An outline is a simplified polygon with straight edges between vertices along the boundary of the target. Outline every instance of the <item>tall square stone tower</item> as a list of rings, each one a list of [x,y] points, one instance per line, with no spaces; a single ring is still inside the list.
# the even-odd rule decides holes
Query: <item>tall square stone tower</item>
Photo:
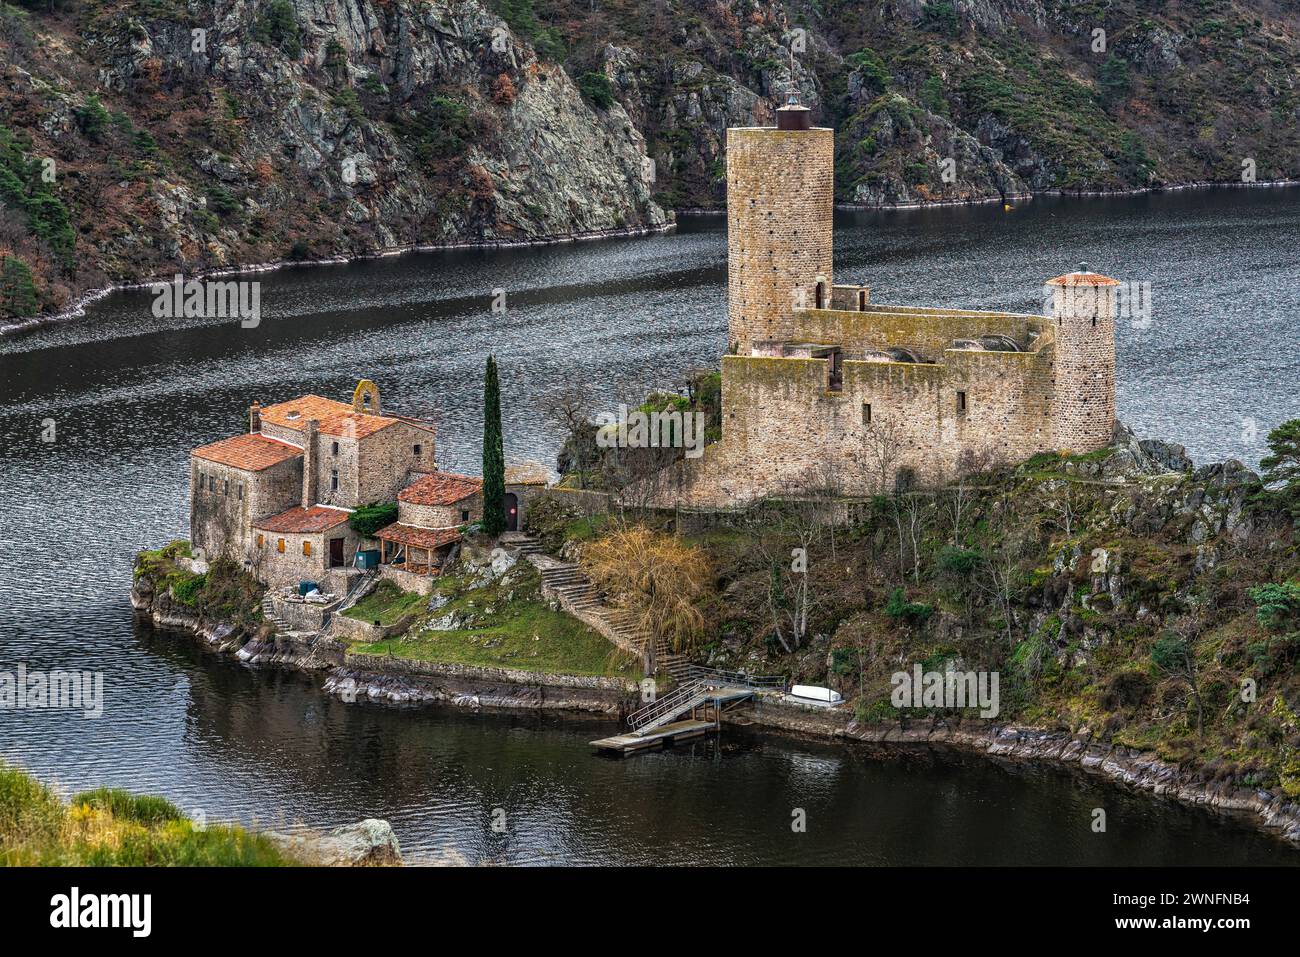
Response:
[[[834,130],[811,127],[808,108],[793,102],[777,110],[777,127],[730,128],[727,132],[729,353],[743,354],[795,338],[794,309],[826,306],[832,279]]]

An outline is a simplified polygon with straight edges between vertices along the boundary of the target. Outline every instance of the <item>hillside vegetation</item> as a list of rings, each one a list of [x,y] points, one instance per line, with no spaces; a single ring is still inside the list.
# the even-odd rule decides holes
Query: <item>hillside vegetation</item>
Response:
[[[1264,482],[1235,461],[1193,469],[1179,447],[1138,441],[1122,431],[1115,447],[1076,458],[1044,453],[1018,465],[971,475],[940,489],[908,490],[860,502],[853,522],[833,525],[828,496],[767,504],[746,516],[687,536],[713,574],[699,607],[706,620],[690,644],[695,659],[715,667],[789,676],[792,682],[828,685],[842,692],[862,722],[969,720],[971,714],[934,708],[898,709],[891,701],[891,675],[913,669],[997,672],[1000,680],[999,721],[1092,735],[1095,739],[1150,751],[1213,778],[1300,796],[1300,483],[1300,422],[1275,430]],[[581,555],[592,533],[608,536],[619,518],[598,522],[556,504],[529,512],[544,540]],[[674,517],[660,512],[650,523],[671,526]],[[806,573],[797,552],[806,548]]]
[[[63,309],[91,287],[255,263],[359,254],[415,244],[503,241],[661,226],[667,210],[724,204],[726,127],[770,122],[793,79],[819,122],[836,126],[838,199],[867,204],[967,199],[1046,189],[1119,189],[1195,181],[1240,182],[1249,169],[1260,180],[1300,176],[1300,11],[1280,0],[1116,0],[1112,2],[771,0],[348,0],[322,5],[300,0],[20,0],[0,0],[0,321]]]

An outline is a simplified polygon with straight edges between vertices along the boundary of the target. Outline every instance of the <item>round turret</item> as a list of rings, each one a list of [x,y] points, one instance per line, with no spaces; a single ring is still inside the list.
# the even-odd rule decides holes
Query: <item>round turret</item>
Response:
[[[1080,454],[1104,448],[1112,443],[1116,409],[1116,371],[1115,326],[1118,280],[1088,270],[1087,264],[1080,264],[1080,270],[1047,280],[1055,337],[1054,385],[1052,409],[1054,447]]]

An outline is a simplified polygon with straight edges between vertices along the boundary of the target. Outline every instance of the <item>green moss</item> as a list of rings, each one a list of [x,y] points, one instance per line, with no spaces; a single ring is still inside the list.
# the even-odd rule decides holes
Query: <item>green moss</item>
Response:
[[[380,581],[374,590],[350,608],[343,612],[343,616],[369,623],[379,622],[383,626],[393,625],[412,614],[422,611],[427,603],[426,599],[421,594],[405,591],[391,581],[386,579]]]

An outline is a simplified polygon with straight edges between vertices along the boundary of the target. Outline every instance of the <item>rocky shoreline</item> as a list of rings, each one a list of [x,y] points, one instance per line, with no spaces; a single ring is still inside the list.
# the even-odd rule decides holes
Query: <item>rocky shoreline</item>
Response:
[[[321,689],[350,703],[362,700],[399,705],[417,705],[441,702],[476,709],[484,708],[552,710],[622,717],[636,701],[636,687],[621,679],[576,675],[562,675],[370,655],[348,657],[345,643],[326,634],[308,636],[260,631],[251,638],[229,623],[208,622],[179,608],[165,593],[142,591],[137,583],[131,590],[132,607],[159,628],[189,633],[211,650],[254,666],[272,666],[310,673],[324,673]]]
[[[1028,201],[1040,196],[1054,196],[1070,198],[1116,198],[1170,192],[1224,188],[1239,189],[1300,187],[1300,179],[1279,179],[1248,182],[1233,180],[1216,181],[1208,180],[1165,184],[1154,186],[1109,190],[1093,190],[1048,188],[952,199],[938,199],[904,203],[893,202],[871,203],[835,202],[835,210],[848,212],[873,210],[926,209],[945,207],[959,207],[1013,201]],[[726,215],[726,206],[718,207],[687,207],[674,210],[675,216],[713,216]]]
[[[670,232],[677,228],[674,220],[659,225],[626,227],[517,239],[471,240],[432,244],[405,244],[380,248],[363,254],[301,260],[288,259],[200,270],[185,275],[186,280],[205,280],[258,274],[296,267],[323,267],[390,258],[416,253],[458,250],[537,247],[620,238],[633,238]],[[90,305],[116,292],[144,289],[173,280],[171,275],[103,286],[84,292],[65,309],[57,313],[42,314],[0,326],[0,337],[17,334],[37,327],[83,317]]]
[[[676,231],[675,219],[659,225],[628,227],[517,239],[473,240],[428,244],[413,243],[379,248],[363,254],[303,260],[286,259],[202,270],[186,275],[186,279],[214,279],[257,274],[296,267],[320,267],[342,265],[420,253],[456,250],[536,247],[619,238],[633,238]],[[1279,188],[1300,186],[1300,180],[1285,179],[1246,183],[1235,181],[1202,181],[1109,191],[1048,189],[957,199],[944,199],[907,203],[835,203],[835,209],[842,211],[921,209],[970,206],[1012,201],[1029,201],[1039,196],[1058,196],[1074,198],[1110,198],[1195,189],[1230,188]],[[41,326],[84,317],[89,306],[113,293],[147,288],[161,282],[171,282],[172,276],[107,285],[86,291],[65,309],[57,313],[42,314],[0,326],[0,337],[13,335]],[[687,207],[672,211],[673,216],[725,216],[726,208]]]
[[[412,706],[441,703],[476,709],[539,710],[606,716],[620,720],[636,703],[635,687],[620,679],[560,675],[366,655],[347,656],[345,643],[326,635],[282,635],[262,629],[250,639],[230,624],[206,622],[176,606],[168,594],[141,588],[138,581],[130,593],[133,607],[160,628],[187,632],[214,651],[256,666],[271,666],[324,675],[320,689],[349,703],[360,700]],[[801,708],[761,695],[752,709],[730,717],[729,722],[792,736],[837,740],[887,749],[927,747],[955,749],[1003,760],[1047,762],[1071,766],[1126,787],[1238,817],[1300,848],[1300,804],[1267,790],[1235,787],[1227,783],[1203,780],[1198,768],[1182,768],[1159,759],[1155,754],[1103,743],[1087,732],[1078,734],[975,720],[952,722],[941,719],[866,724],[858,722],[847,709],[825,710]]]
[[[1077,734],[981,721],[951,723],[941,719],[869,724],[859,723],[850,713],[791,708],[762,701],[738,722],[800,736],[848,741],[890,749],[902,747],[948,748],[1008,760],[1063,764],[1152,795],[1211,809],[1246,821],[1300,848],[1300,804],[1268,791],[1235,787],[1225,783],[1199,780],[1197,772],[1162,761],[1156,755],[1094,740],[1090,733]]]

